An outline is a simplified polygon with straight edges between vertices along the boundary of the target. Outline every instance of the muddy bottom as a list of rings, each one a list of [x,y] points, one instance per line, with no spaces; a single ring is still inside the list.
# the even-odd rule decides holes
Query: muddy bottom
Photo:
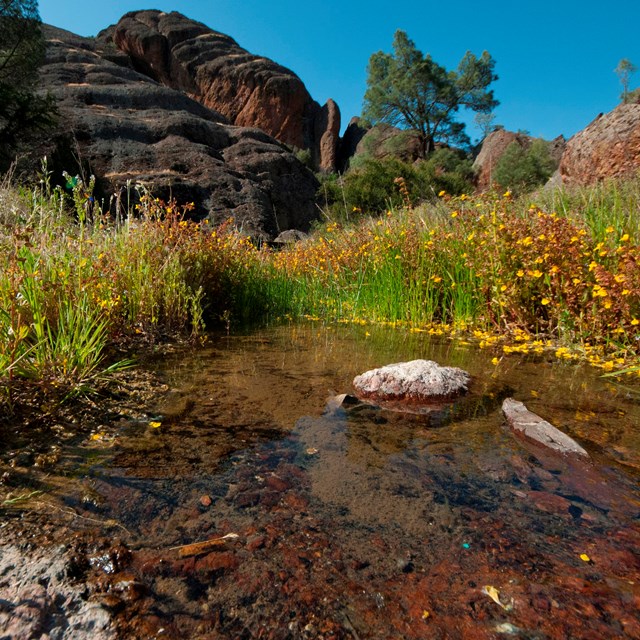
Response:
[[[589,369],[552,362],[510,359],[492,366],[491,355],[464,343],[439,342],[422,335],[391,329],[303,326],[273,328],[244,335],[213,336],[207,348],[180,352],[147,364],[171,390],[146,404],[138,414],[115,415],[72,444],[59,443],[55,459],[36,468],[6,450],[4,485],[20,500],[3,505],[0,538],[0,637],[199,638],[640,638],[640,406],[638,390],[604,381]],[[350,391],[352,377],[370,368],[417,357],[467,369],[473,377],[470,394],[448,407],[422,416],[367,406],[337,407],[327,401],[336,393]],[[588,462],[559,456],[513,437],[499,409],[506,396],[514,397],[576,439],[591,454]],[[56,578],[42,569],[48,553]]]

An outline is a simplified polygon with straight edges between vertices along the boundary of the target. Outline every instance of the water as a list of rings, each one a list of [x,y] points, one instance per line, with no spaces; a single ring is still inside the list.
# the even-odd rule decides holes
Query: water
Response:
[[[169,385],[171,392],[146,408],[148,417],[119,424],[114,447],[96,449],[59,495],[65,506],[92,522],[103,522],[102,537],[94,531],[92,568],[107,576],[101,588],[117,601],[112,608],[126,637],[271,638],[601,638],[640,637],[640,496],[637,483],[640,466],[640,397],[637,391],[605,380],[589,368],[549,361],[509,358],[494,367],[491,355],[467,344],[391,328],[307,325],[212,337],[207,348],[183,350],[149,364]],[[407,414],[370,407],[332,408],[329,400],[337,393],[350,392],[353,377],[369,368],[420,357],[466,369],[472,376],[471,394],[445,410],[427,415]],[[579,441],[590,452],[590,463],[559,457],[513,437],[499,409],[506,396],[514,397]],[[67,474],[79,454],[61,459]],[[124,546],[119,567],[111,556]],[[191,546],[207,540],[217,541],[207,548]]]

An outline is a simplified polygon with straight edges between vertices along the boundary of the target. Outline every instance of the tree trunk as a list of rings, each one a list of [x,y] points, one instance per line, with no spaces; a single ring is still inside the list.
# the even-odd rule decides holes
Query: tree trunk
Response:
[[[425,159],[435,150],[435,143],[433,138],[434,137],[426,134],[421,134],[419,138],[420,142],[420,150],[422,158]]]

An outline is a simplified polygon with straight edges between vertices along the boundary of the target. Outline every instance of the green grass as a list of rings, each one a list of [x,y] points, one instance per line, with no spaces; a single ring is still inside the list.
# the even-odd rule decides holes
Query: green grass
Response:
[[[77,181],[71,192],[49,186],[47,173],[34,190],[0,184],[0,400],[10,401],[16,386],[26,379],[42,391],[62,398],[88,390],[129,362],[113,357],[114,347],[179,335],[197,337],[209,326],[282,318],[318,317],[328,321],[401,323],[419,329],[447,326],[475,334],[481,343],[518,351],[552,349],[562,358],[582,356],[607,369],[637,366],[640,337],[640,182],[636,180],[543,194],[535,206],[528,197],[515,200],[497,193],[473,198],[444,196],[435,203],[408,210],[394,210],[376,219],[361,215],[346,226],[327,222],[308,240],[279,251],[256,247],[228,223],[216,229],[183,220],[191,207],[161,201],[142,190],[137,209],[118,221],[104,216],[91,197],[91,181]]]

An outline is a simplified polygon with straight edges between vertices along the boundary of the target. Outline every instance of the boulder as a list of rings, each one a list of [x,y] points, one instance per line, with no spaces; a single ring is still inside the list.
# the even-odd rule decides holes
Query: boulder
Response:
[[[608,178],[630,176],[635,176],[640,168],[640,102],[630,104],[621,104],[607,114],[601,114],[584,129],[576,134],[568,141],[560,162],[559,170],[564,185],[587,185]]]
[[[340,114],[336,104],[331,100],[323,107],[313,100],[299,77],[290,70],[266,58],[249,53],[230,37],[211,29],[176,12],[167,13],[153,10],[128,12],[119,22],[98,34],[98,43],[105,48],[114,48],[128,55],[134,68],[162,84],[186,93],[205,106],[224,115],[230,123],[240,126],[259,128],[290,147],[311,150],[318,169],[334,170],[340,125]]]
[[[526,150],[534,142],[535,138],[520,132],[516,133],[502,129],[498,129],[490,133],[483,141],[479,152],[473,164],[473,168],[476,175],[476,186],[479,191],[485,191],[493,187],[493,174],[498,163],[509,146],[514,142]],[[547,142],[549,154],[557,167],[564,150],[567,140],[561,135]]]
[[[558,453],[588,457],[588,453],[570,437],[539,416],[529,411],[523,403],[507,397],[503,402],[502,410],[513,432],[518,436],[542,445]]]
[[[135,194],[125,193],[129,185],[144,183],[158,197],[166,199],[173,197],[180,203],[194,202],[194,216],[200,219],[208,216],[215,225],[232,217],[238,227],[255,238],[270,239],[287,229],[309,230],[311,223],[318,215],[315,199],[318,181],[287,147],[259,129],[231,126],[227,117],[191,98],[186,93],[162,84],[136,69],[142,66],[138,58],[131,58],[100,40],[83,38],[62,30],[47,26],[43,29],[47,42],[47,54],[41,73],[41,87],[56,97],[60,113],[60,130],[36,152],[46,153],[57,174],[64,170],[75,173],[74,163],[80,158],[86,171],[97,175],[98,194],[108,207],[110,199],[124,202]],[[148,65],[161,80],[165,72],[161,65],[164,40],[159,37],[139,42],[139,49],[149,52]],[[205,27],[192,27],[191,34]]]
[[[406,162],[412,163],[421,157],[421,144],[417,132],[410,130],[405,130],[383,123],[379,123],[368,129],[356,146],[354,157],[365,157],[379,159],[394,157]]]
[[[357,397],[364,400],[379,402],[398,401],[421,404],[438,403],[454,399],[467,391],[470,378],[468,373],[458,368],[441,366],[435,362],[426,360],[413,360],[413,361],[393,364],[365,372],[354,379],[353,383]]]
[[[291,245],[305,240],[309,238],[309,235],[302,232],[298,230],[291,229],[281,232],[277,237],[273,239],[272,243],[275,245]]]
[[[493,173],[498,162],[513,141],[523,147],[529,146],[531,139],[527,135],[516,133],[502,129],[498,129],[488,134],[483,141],[480,151],[473,164],[473,168],[476,175],[476,183],[478,190],[483,191],[491,188],[493,183]]]

